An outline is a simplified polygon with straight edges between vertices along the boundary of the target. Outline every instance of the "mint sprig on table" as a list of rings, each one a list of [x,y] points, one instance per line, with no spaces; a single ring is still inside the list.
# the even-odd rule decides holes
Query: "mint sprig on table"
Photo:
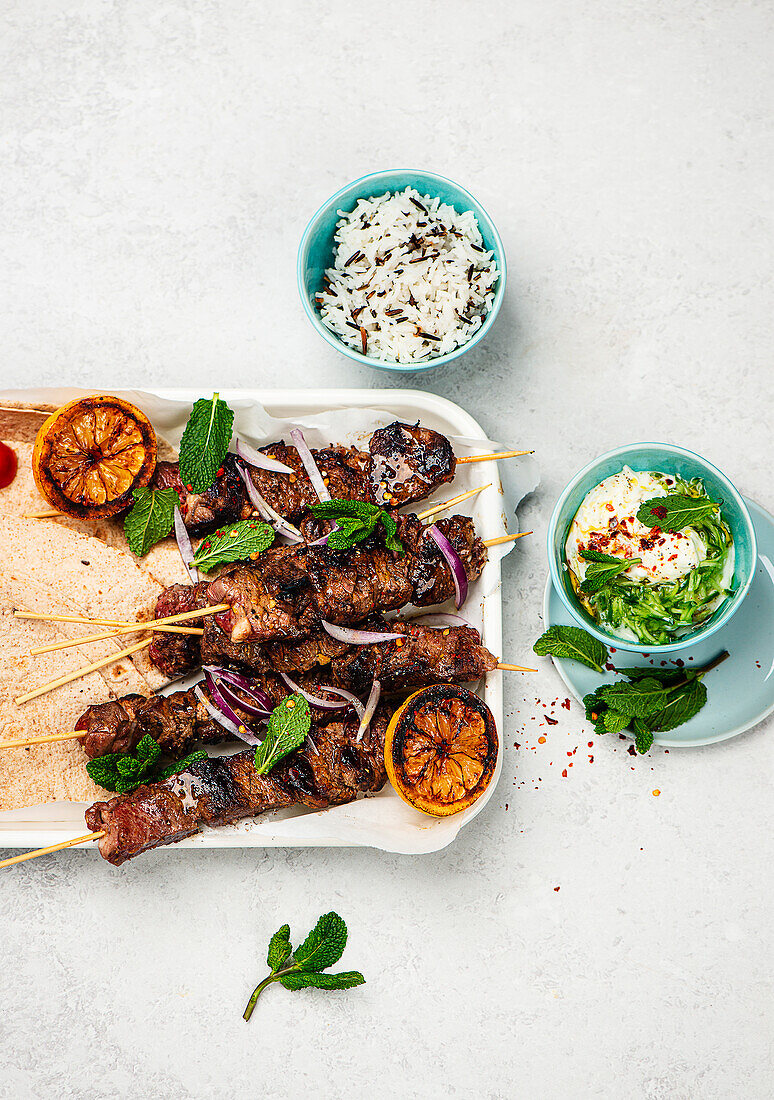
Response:
[[[320,917],[315,926],[301,945],[294,950],[291,945],[289,924],[285,924],[271,937],[266,958],[271,973],[257,985],[251,996],[243,1014],[244,1021],[249,1021],[261,992],[271,984],[278,982],[286,989],[293,991],[311,987],[329,990],[339,990],[351,988],[364,983],[365,979],[360,972],[322,973],[341,959],[347,940],[347,929],[344,921],[336,912],[330,912]]]
[[[225,458],[231,438],[234,418],[234,413],[225,402],[219,399],[219,393],[214,393],[211,400],[202,398],[195,403],[181,440],[179,452],[179,471],[182,482],[191,492],[202,493],[212,485]]]
[[[651,529],[655,527],[673,533],[682,531],[685,527],[701,525],[713,516],[720,509],[720,504],[712,501],[706,497],[694,497],[680,492],[662,497],[650,499],[642,504],[636,514],[637,520]]]
[[[203,572],[209,572],[219,565],[242,560],[254,559],[274,542],[275,533],[272,527],[265,523],[255,520],[244,520],[233,524],[227,525],[205,539],[196,550],[192,564]]]
[[[255,749],[254,759],[256,771],[261,775],[268,773],[280,759],[300,746],[308,734],[311,727],[311,713],[308,701],[299,694],[293,694],[284,699],[273,711],[269,719],[264,740]]]
[[[613,669],[627,681],[602,685],[583,699],[587,720],[593,723],[596,734],[621,732],[627,729],[634,734],[636,751],[643,754],[652,746],[655,732],[665,732],[683,724],[695,716],[707,702],[707,690],[702,681],[704,676],[728,657],[729,653],[725,651],[703,667],[687,669],[676,666],[659,668],[644,666]],[[575,660],[600,672],[608,662],[609,655],[605,646],[582,628],[555,626],[546,631],[532,647],[538,655],[548,655]]]
[[[135,504],[124,520],[124,530],[130,550],[137,556],[143,556],[158,542],[170,533],[174,520],[174,508],[179,505],[179,499],[175,490],[170,488],[156,489],[144,487],[133,490]]]
[[[404,553],[402,544],[397,536],[397,524],[394,518],[384,509],[367,502],[355,500],[332,499],[311,506],[310,510],[315,517],[336,520],[336,526],[327,539],[327,547],[334,550],[346,550],[374,533],[377,523],[381,523],[385,533],[385,544],[387,549],[400,554]]]
[[[160,745],[147,733],[139,743],[133,753],[113,753],[92,759],[86,765],[87,773],[96,784],[106,790],[122,794],[129,793],[144,783],[157,782],[167,778],[206,758],[207,754],[202,751],[197,751],[166,767],[159,764],[162,755]]]
[[[587,594],[592,594],[598,592],[614,577],[628,570],[630,566],[641,563],[641,557],[621,558],[590,549],[585,549],[580,552],[583,559],[590,563],[585,573],[584,578],[579,587],[581,591]]]

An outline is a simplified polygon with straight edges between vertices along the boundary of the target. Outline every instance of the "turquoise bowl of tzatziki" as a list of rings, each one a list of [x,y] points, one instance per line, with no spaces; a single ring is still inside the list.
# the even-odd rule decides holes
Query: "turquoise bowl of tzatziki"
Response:
[[[752,582],[757,553],[755,533],[749,511],[735,487],[717,468],[693,452],[669,444],[641,443],[612,450],[591,462],[575,476],[557,501],[549,526],[548,548],[551,577],[561,599],[578,623],[609,646],[629,651],[677,652],[717,632],[741,604]]]

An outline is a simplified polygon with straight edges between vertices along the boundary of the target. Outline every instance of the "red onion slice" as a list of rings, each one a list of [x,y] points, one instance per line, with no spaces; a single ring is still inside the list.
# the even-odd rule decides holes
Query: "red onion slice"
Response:
[[[442,628],[454,626],[471,626],[469,622],[460,616],[443,612],[411,617],[411,621],[421,625],[433,628]]]
[[[296,473],[291,467],[263,453],[238,438],[236,444],[236,452],[243,460],[253,467],[279,473],[291,474]]]
[[[237,464],[238,471],[244,483],[249,499],[264,520],[269,523],[278,533],[285,536],[295,543],[304,542],[301,532],[275,511],[262,496],[258,491],[248,473],[241,464]]]
[[[466,600],[468,592],[468,578],[463,563],[449,540],[438,528],[434,523],[427,528],[426,533],[431,537],[438,547],[450,568],[455,589],[457,609],[459,609]]]
[[[320,620],[322,626],[334,639],[348,644],[359,645],[380,643],[404,638],[405,634],[360,630],[331,623],[324,620]]]
[[[349,704],[343,700],[335,701],[322,698],[311,693],[295,682],[285,672],[280,672],[280,676],[285,683],[291,690],[303,696],[311,705],[324,709],[341,709]],[[335,691],[337,689],[330,688],[326,685],[319,685],[325,690]]]
[[[194,688],[194,692],[207,711],[214,720],[235,737],[251,745],[258,745],[261,741],[235,716],[231,717],[208,700],[198,683]]]
[[[381,693],[381,685],[379,681],[375,679],[372,686],[358,730],[355,740],[359,742],[368,728],[379,701]]]
[[[249,701],[243,698],[220,677],[210,674],[206,674],[206,680],[211,693],[218,703],[222,699],[231,708],[235,708],[261,721],[267,721],[273,709],[273,703],[263,692],[251,691]]]
[[[301,460],[320,501],[329,501],[331,497],[318,467],[300,429],[294,429],[289,433]]]
[[[199,572],[193,565],[194,553],[188,532],[181,514],[179,506],[176,505],[174,511],[174,527],[176,541],[184,566],[193,585],[199,582]]]
[[[248,678],[229,669],[216,666],[202,666],[208,680],[215,679],[236,687],[247,696],[252,707],[247,704],[240,696],[236,696],[236,703],[231,703],[252,714],[254,708],[256,716],[260,717],[265,713],[271,713],[275,706],[269,695],[260,689]],[[221,691],[225,690],[221,686]]]

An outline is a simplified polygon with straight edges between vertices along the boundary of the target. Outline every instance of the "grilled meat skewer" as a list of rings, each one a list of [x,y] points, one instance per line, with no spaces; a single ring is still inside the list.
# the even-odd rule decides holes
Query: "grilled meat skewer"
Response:
[[[333,498],[362,500],[381,506],[400,506],[423,499],[455,476],[456,461],[451,445],[445,437],[430,429],[395,422],[372,433],[366,452],[351,447],[333,446],[311,452]],[[174,488],[180,499],[180,510],[187,528],[194,534],[202,534],[215,528],[250,516],[254,511],[238,469],[237,456],[229,452],[214,484],[203,493],[194,493],[182,483],[177,462],[158,462],[152,483],[153,488]],[[247,467],[255,487],[272,508],[292,521],[319,500],[296,449],[280,442],[260,448],[263,452],[292,468],[293,475]]]
[[[218,626],[236,642],[249,640],[300,639],[318,631],[320,619],[341,623],[356,623],[373,613],[395,610],[409,603],[422,607],[446,601],[455,591],[450,569],[438,547],[415,517],[400,517],[399,532],[405,551],[401,556],[386,549],[381,533],[346,551],[338,552],[324,547],[275,547],[263,553],[255,563],[238,563],[225,569],[214,581],[204,581],[194,586],[176,584],[163,591],[156,604],[155,617],[159,618],[227,602],[232,608],[216,617]],[[455,515],[436,524],[452,543],[471,581],[480,575],[487,552],[468,517]],[[151,659],[162,671],[197,666],[198,640],[189,636],[156,633],[150,652]]]
[[[369,629],[402,632],[401,644],[389,642],[363,646],[347,646],[324,633],[294,645],[282,643],[236,647],[223,633],[219,644],[215,632],[206,647],[206,663],[237,663],[251,672],[257,688],[269,695],[275,706],[292,691],[277,674],[284,670],[305,689],[320,696],[327,685],[340,687],[366,697],[375,679],[379,679],[383,692],[397,692],[433,683],[464,683],[474,681],[496,666],[498,660],[481,645],[478,633],[471,627],[457,627],[442,631],[380,620],[369,624]],[[81,742],[89,758],[112,752],[131,752],[146,733],[152,735],[164,752],[180,758],[197,743],[216,743],[230,738],[197,698],[193,689],[148,698],[135,694],[88,707],[74,728],[87,733]],[[340,720],[345,710],[321,711],[313,708],[317,725]]]
[[[204,826],[219,826],[270,810],[300,804],[317,810],[353,801],[359,794],[378,791],[384,784],[384,738],[390,715],[389,708],[380,705],[361,741],[357,741],[358,718],[313,726],[304,746],[284,759],[267,775],[259,775],[255,769],[253,749],[227,757],[207,759],[164,781],[141,786],[129,794],[94,803],[84,816],[91,831],[105,831],[98,843],[102,857],[117,866],[144,851],[195,835]]]

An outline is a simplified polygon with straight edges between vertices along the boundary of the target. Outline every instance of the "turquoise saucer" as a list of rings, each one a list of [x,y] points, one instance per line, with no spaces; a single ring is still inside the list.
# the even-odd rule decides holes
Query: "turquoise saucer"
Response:
[[[655,743],[667,747],[689,747],[713,744],[745,732],[774,711],[774,517],[752,501],[746,499],[757,537],[758,555],[751,587],[735,616],[710,637],[679,654],[687,667],[703,665],[724,649],[731,655],[724,663],[707,675],[708,702],[699,714],[682,726],[655,737]],[[576,662],[554,658],[557,671],[573,696],[578,700],[604,682],[620,680],[612,673],[599,674]],[[545,628],[554,625],[576,625],[548,577],[543,608]],[[644,648],[638,652],[613,651],[611,661],[618,666],[671,663],[668,658]]]

